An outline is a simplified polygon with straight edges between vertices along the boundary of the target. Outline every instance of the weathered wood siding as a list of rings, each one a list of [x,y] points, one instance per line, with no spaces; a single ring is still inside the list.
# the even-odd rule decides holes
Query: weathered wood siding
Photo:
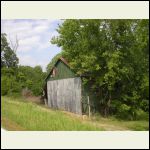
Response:
[[[47,82],[48,106],[54,108],[68,111],[73,112],[78,114],[82,114],[81,97],[81,79],[78,77],[74,78],[70,78],[57,80],[49,81]]]

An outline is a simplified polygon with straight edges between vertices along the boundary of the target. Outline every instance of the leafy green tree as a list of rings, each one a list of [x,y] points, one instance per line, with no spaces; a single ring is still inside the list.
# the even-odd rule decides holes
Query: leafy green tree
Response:
[[[136,110],[141,109],[141,105],[143,104],[143,100],[149,99],[149,84],[148,86],[149,80],[149,71],[148,67],[149,57],[149,29],[148,27],[150,21],[146,20],[83,20],[65,20],[63,24],[57,29],[59,36],[52,38],[52,44],[56,44],[62,48],[62,53],[64,57],[68,60],[71,66],[77,74],[81,75],[85,74],[90,76],[83,81],[90,84],[92,89],[96,92],[99,99],[100,109],[105,116],[109,115],[111,113],[116,113],[125,108],[124,111],[128,111],[128,114],[131,114],[134,119]],[[118,108],[118,104],[120,104]]]
[[[33,94],[37,96],[40,95],[41,95],[42,90],[44,82],[44,78],[46,77],[46,73],[43,72],[41,66],[29,67],[31,66],[19,66],[18,71],[18,78],[20,82],[20,83],[22,86],[22,88],[28,88],[28,90],[31,90]]]
[[[7,95],[10,88],[10,79],[8,77],[4,76],[2,76],[1,79],[1,95]]]
[[[14,45],[12,50],[7,40],[7,35],[4,33],[2,33],[1,36],[1,75],[2,75],[1,79],[2,95],[6,95],[16,93],[21,93],[21,91],[25,88],[29,88],[27,89],[31,90],[34,95],[40,95],[42,90],[43,83],[44,81],[45,75],[42,70],[41,66],[37,66],[33,68],[29,66],[18,66],[19,59],[17,58],[16,53],[17,45]]]
[[[12,68],[7,68],[5,67],[1,68],[1,94],[4,95],[9,95],[17,93],[20,94],[22,90],[27,88],[28,89],[27,91],[31,90],[30,91],[30,92],[37,96],[41,95],[44,82],[44,79],[46,75],[46,73],[43,73],[41,66],[37,66],[33,68],[34,67],[26,66],[20,66],[16,69]]]
[[[7,40],[7,35],[4,33],[2,33],[1,36],[1,67],[16,67],[18,63],[19,60],[18,59],[14,51],[13,51],[9,45],[8,41]]]
[[[60,53],[58,54],[52,58],[52,59],[48,65],[47,64],[46,70],[47,74],[48,74],[58,59],[59,58],[63,55]]]

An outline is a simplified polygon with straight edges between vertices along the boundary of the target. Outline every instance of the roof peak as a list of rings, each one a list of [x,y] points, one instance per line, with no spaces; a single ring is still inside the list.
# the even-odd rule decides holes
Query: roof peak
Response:
[[[58,60],[60,60],[64,62],[65,64],[69,66],[68,62],[67,61],[64,57],[59,57]]]

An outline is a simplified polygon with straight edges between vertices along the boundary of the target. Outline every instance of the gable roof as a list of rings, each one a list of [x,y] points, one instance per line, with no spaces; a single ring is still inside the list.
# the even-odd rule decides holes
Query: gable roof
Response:
[[[54,65],[45,79],[46,80],[49,76],[55,67],[58,63],[60,61],[61,61],[67,66],[70,68],[70,67],[67,61],[62,57],[58,58],[58,59]]]
[[[52,72],[55,67],[59,62],[60,61],[62,61],[65,65],[71,69],[70,65],[69,64],[65,58],[62,57],[58,58],[58,59],[54,65],[45,79],[46,82],[46,80]],[[89,77],[91,75],[89,74],[82,74],[78,76],[82,77]]]
[[[65,63],[70,69],[70,67],[67,61],[62,57],[60,57],[57,61],[56,63],[61,60],[64,64]]]

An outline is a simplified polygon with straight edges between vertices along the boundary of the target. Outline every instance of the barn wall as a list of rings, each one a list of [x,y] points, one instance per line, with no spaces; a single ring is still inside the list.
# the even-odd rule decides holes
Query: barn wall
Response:
[[[70,78],[58,80],[48,81],[47,84],[48,103],[48,106],[54,108],[68,111],[73,112],[78,114],[82,114],[81,97],[81,79],[78,77],[74,78]]]

